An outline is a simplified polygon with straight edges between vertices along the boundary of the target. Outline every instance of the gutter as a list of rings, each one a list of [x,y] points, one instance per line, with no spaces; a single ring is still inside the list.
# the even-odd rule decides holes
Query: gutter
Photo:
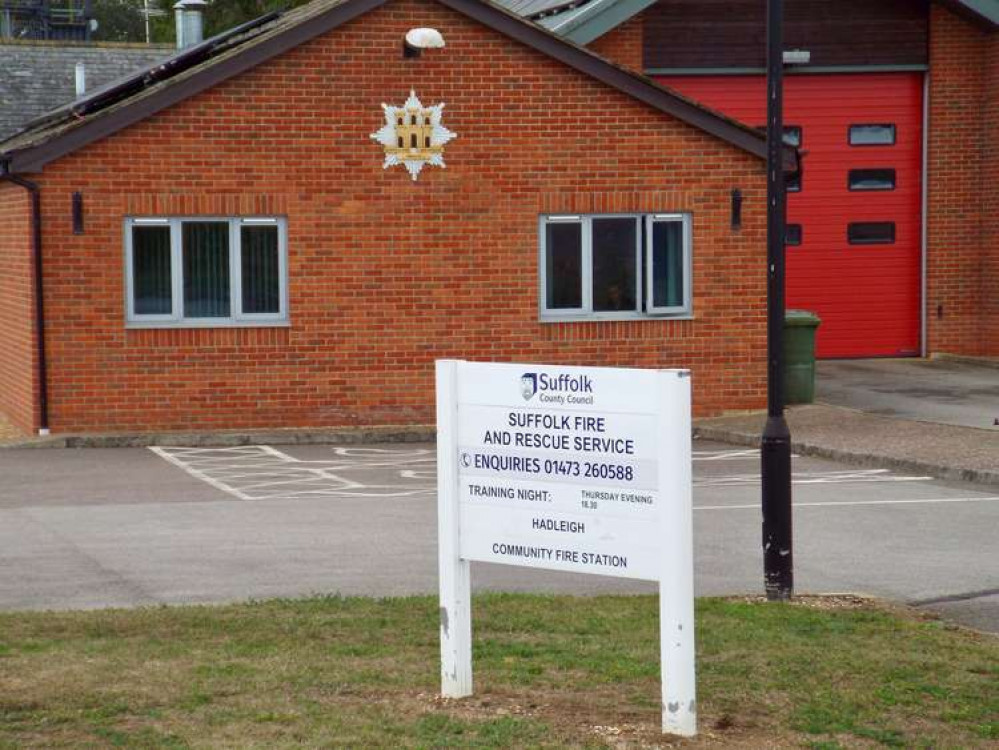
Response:
[[[36,345],[38,356],[38,396],[40,416],[39,421],[39,435],[49,435],[49,414],[47,376],[47,364],[45,342],[45,318],[44,311],[42,255],[42,230],[40,188],[38,184],[11,173],[9,169],[9,161],[0,161],[0,181],[6,181],[24,188],[30,194],[32,215],[32,244],[35,308],[35,317]]]

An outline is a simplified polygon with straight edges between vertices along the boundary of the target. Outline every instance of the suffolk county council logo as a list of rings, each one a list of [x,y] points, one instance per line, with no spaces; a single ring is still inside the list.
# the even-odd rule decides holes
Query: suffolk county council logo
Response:
[[[385,126],[369,136],[384,146],[385,156],[383,168],[402,164],[406,169],[415,182],[425,164],[444,167],[443,146],[458,135],[443,126],[441,122],[444,103],[425,108],[413,90],[402,107],[382,105],[385,117]]]
[[[521,393],[525,401],[529,401],[537,392],[537,375],[533,373],[525,373],[520,377],[521,389]]]

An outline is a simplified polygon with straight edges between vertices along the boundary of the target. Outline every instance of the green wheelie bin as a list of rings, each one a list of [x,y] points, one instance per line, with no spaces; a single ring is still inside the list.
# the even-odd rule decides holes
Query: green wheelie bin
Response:
[[[784,377],[785,403],[790,404],[812,403],[814,399],[815,381],[815,340],[816,330],[821,321],[817,315],[809,311],[797,310],[786,310],[783,332]]]

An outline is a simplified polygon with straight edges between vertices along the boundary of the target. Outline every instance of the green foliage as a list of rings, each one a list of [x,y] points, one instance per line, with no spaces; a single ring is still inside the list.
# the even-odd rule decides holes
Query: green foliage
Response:
[[[206,38],[216,35],[238,25],[252,20],[272,11],[280,11],[306,4],[309,0],[210,0],[204,14],[204,33]],[[158,42],[175,43],[175,21],[172,8],[173,3],[168,0],[153,0],[161,3],[170,12],[165,16],[154,19],[154,39]]]
[[[142,3],[135,0],[92,0],[91,6],[93,15],[98,23],[98,27],[91,37],[96,41],[129,42],[145,42],[144,18],[142,12]]]
[[[144,0],[92,0],[93,13],[99,24],[93,38],[99,41],[132,42],[139,43],[145,42]],[[310,0],[210,0],[204,15],[204,31],[206,38],[222,32],[275,10],[284,10],[304,4]],[[175,20],[173,6],[176,0],[148,0],[151,12],[150,25],[151,43],[173,44],[175,40]]]

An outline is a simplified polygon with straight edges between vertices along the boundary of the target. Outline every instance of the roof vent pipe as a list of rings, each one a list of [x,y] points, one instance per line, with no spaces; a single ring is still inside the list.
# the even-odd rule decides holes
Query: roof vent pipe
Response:
[[[207,3],[203,0],[181,0],[174,5],[176,25],[176,45],[179,50],[198,44],[203,41],[203,14]]]
[[[78,61],[75,65],[75,94],[78,99],[86,93],[86,72],[84,63]]]

